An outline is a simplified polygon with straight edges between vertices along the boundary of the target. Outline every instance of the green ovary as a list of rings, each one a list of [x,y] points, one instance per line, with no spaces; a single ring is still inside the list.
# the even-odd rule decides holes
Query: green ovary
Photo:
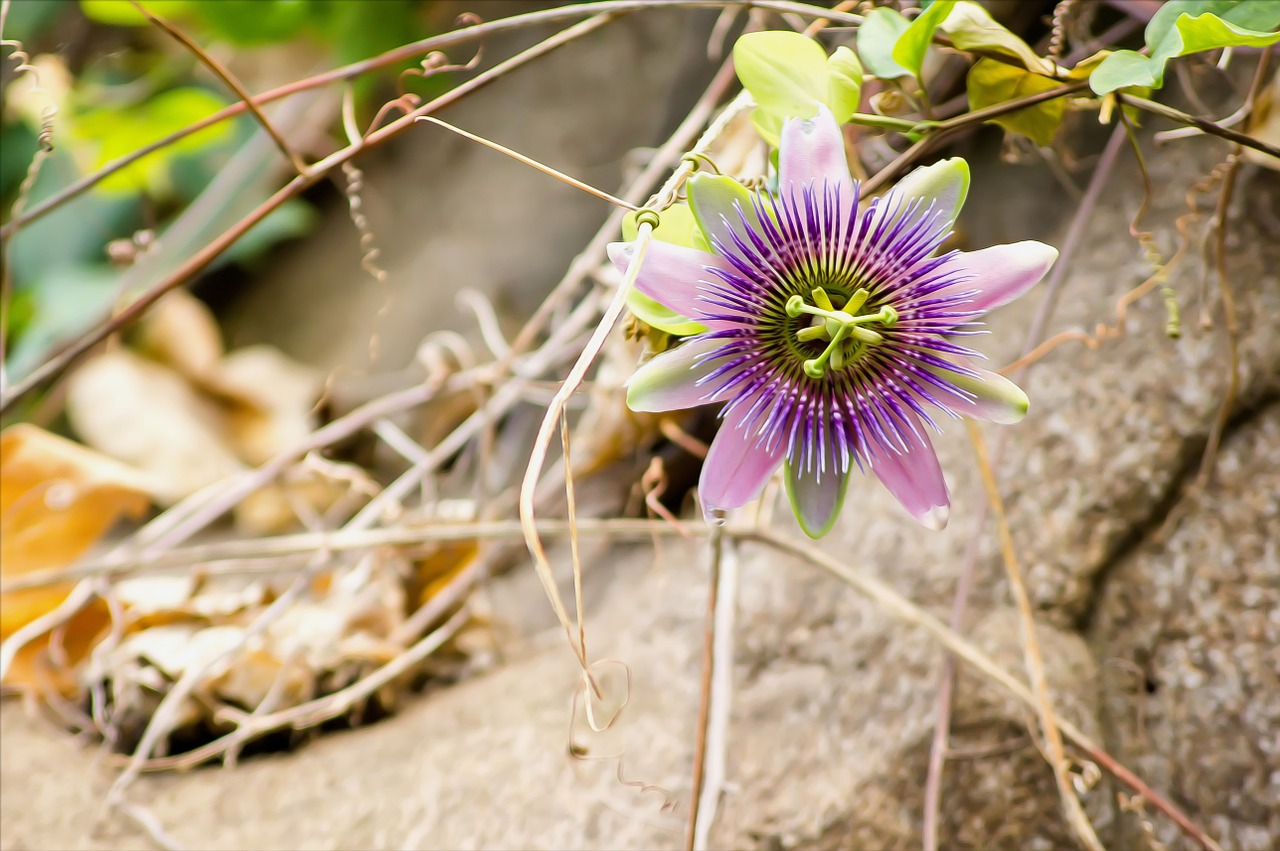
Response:
[[[885,340],[882,334],[866,326],[878,324],[887,329],[897,322],[898,315],[895,309],[885,305],[875,312],[859,313],[870,295],[868,290],[859,288],[838,311],[825,290],[819,286],[811,291],[812,304],[807,304],[801,295],[793,295],[786,304],[786,312],[793,320],[805,315],[815,317],[812,324],[799,330],[794,334],[801,344],[826,339],[827,344],[821,355],[804,361],[803,371],[813,379],[823,378],[829,370],[840,371],[857,360],[860,353],[868,347],[878,345]]]

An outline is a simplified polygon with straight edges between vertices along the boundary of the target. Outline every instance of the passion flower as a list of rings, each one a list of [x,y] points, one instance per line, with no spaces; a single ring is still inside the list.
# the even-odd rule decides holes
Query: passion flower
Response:
[[[851,178],[839,125],[824,107],[814,119],[786,121],[779,140],[778,193],[751,192],[727,177],[698,173],[687,184],[690,209],[713,253],[653,240],[634,283],[639,292],[707,329],[643,364],[628,383],[628,404],[633,410],[658,412],[722,402],[722,423],[702,470],[699,493],[707,511],[735,508],[755,498],[779,465],[785,465],[786,489],[797,518],[807,535],[820,538],[835,525],[853,467],[871,471],[913,516],[929,528],[942,529],[949,515],[949,493],[926,428],[938,429],[935,412],[1012,424],[1026,414],[1028,397],[1010,380],[971,363],[982,356],[958,341],[983,330],[978,316],[1021,295],[1038,282],[1058,256],[1055,248],[1033,241],[939,254],[967,193],[970,172],[962,159],[950,159],[915,171],[888,192],[863,205],[859,184]],[[614,243],[609,256],[624,271],[634,255],[634,243]]]

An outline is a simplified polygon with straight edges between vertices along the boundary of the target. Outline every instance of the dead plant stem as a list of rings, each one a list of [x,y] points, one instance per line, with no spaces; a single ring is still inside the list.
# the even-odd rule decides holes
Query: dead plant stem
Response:
[[[264,538],[238,539],[152,553],[128,553],[62,568],[31,572],[0,582],[0,595],[100,576],[116,579],[135,574],[163,572],[183,568],[202,576],[262,573],[281,569],[274,561],[255,565],[234,564],[248,560],[272,560],[295,557],[322,549],[335,553],[354,552],[381,547],[410,548],[426,544],[462,541],[514,539],[523,535],[518,520],[456,522],[432,521],[430,525],[408,524],[394,527],[358,530],[344,529],[332,532],[313,532]],[[675,526],[663,520],[620,518],[599,519],[587,518],[576,520],[578,535],[622,541],[642,541],[654,536],[706,537],[707,531],[699,527]],[[571,533],[569,520],[543,519],[538,521],[538,531],[545,536],[565,536]],[[214,565],[230,561],[229,570],[220,570]]]
[[[240,81],[221,63],[175,26],[146,9],[138,0],[129,0],[133,7],[151,23],[178,42],[191,53],[230,89],[231,89],[271,138],[284,156],[291,164],[298,175],[305,175],[308,169],[302,158],[288,143]]]
[[[1051,697],[1035,630],[1036,626],[1029,596],[1024,583],[1000,494],[981,432],[973,420],[965,420],[977,456],[978,464],[989,502],[996,521],[1008,581],[1021,617],[1024,659],[1031,684],[1049,761],[1058,787],[1065,818],[1080,842],[1090,851],[1105,851],[1074,790],[1069,774],[1069,768]]]
[[[344,81],[433,52],[483,39],[496,34],[563,22],[591,15],[619,15],[662,8],[722,8],[736,5],[814,17],[829,17],[846,24],[861,23],[861,15],[836,14],[830,9],[779,0],[604,0],[588,4],[570,4],[481,23],[426,38],[385,52],[377,56],[314,75],[237,102],[191,125],[108,163],[100,170],[77,181],[21,215],[16,215],[0,229],[0,238],[7,239],[19,228],[43,216],[93,187],[106,178],[140,159],[213,125],[246,112],[249,102],[259,106],[305,91]]]

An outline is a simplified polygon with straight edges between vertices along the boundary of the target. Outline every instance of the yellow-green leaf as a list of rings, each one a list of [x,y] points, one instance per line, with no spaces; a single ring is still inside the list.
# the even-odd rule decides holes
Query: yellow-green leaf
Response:
[[[992,59],[981,59],[970,69],[967,84],[970,108],[976,110],[1057,88],[1060,82]],[[1054,137],[1066,109],[1063,98],[1055,98],[991,119],[1006,130],[1028,137],[1039,146],[1048,145]]]
[[[1021,39],[996,21],[986,9],[976,3],[963,0],[958,2],[939,27],[948,36],[955,47],[964,50],[983,50],[1009,56],[1022,62],[1028,70],[1039,74],[1050,75],[1056,71],[1054,63],[1037,55],[1034,50]]]
[[[949,16],[956,4],[955,0],[937,0],[912,22],[905,32],[900,35],[892,50],[892,60],[919,79],[926,53],[939,24]]]

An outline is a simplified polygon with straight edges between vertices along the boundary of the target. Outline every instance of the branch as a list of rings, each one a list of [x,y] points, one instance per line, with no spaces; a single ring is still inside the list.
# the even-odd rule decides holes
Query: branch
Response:
[[[250,109],[301,92],[350,79],[430,52],[472,42],[495,34],[562,22],[592,15],[621,14],[658,8],[722,8],[740,3],[745,7],[817,18],[827,18],[848,24],[861,24],[861,16],[783,0],[602,0],[598,2],[569,5],[527,13],[467,27],[407,44],[374,57],[324,72],[237,102],[191,125],[113,161],[95,173],[84,177],[0,227],[0,238],[7,239],[20,227],[34,221],[81,194],[116,172],[149,155],[201,130],[241,114]]]
[[[1206,119],[1189,114],[1163,104],[1144,98],[1116,93],[1117,99],[1121,104],[1127,104],[1185,125],[1196,127],[1204,132],[1261,152],[1280,159],[1280,148],[1269,143]]]
[[[138,12],[189,50],[203,64],[236,94],[275,143],[282,153],[290,162],[298,174],[303,175],[307,173],[307,166],[298,153],[292,149],[237,78],[224,66],[186,35],[171,24],[150,12],[136,0],[129,0]]]

